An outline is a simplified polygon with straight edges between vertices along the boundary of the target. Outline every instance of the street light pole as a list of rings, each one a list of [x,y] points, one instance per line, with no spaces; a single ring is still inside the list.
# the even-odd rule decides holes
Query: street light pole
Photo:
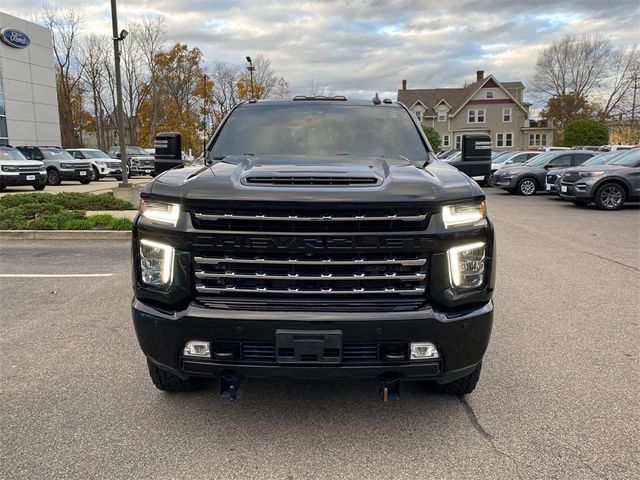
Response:
[[[253,73],[255,69],[255,68],[252,64],[252,60],[250,56],[246,56],[246,59],[249,64],[250,65],[246,68],[250,73],[250,78],[251,94],[251,98],[255,98],[255,94],[253,77]]]
[[[123,30],[122,34],[118,34],[118,25],[116,0],[111,0],[111,8],[114,52],[116,89],[117,97],[117,117],[120,151],[121,175],[122,181],[118,186],[125,188],[130,186],[127,173],[127,160],[124,121],[123,104],[121,82],[120,55],[120,50],[119,43],[126,37],[127,32]]]

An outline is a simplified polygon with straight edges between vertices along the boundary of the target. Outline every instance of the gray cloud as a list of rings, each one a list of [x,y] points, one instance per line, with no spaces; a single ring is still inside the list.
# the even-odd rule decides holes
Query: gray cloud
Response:
[[[332,86],[337,93],[367,97],[377,91],[393,97],[401,79],[407,78],[411,87],[459,86],[474,79],[476,69],[482,69],[504,80],[528,80],[532,74],[538,50],[566,33],[591,33],[604,35],[621,45],[637,41],[638,0],[582,0],[578,1],[558,0],[519,1],[509,0],[460,0],[453,2],[438,0],[319,0],[296,2],[277,0],[262,2],[246,0],[232,1],[177,0],[119,1],[122,26],[142,15],[161,14],[167,17],[171,42],[183,42],[202,49],[207,63],[218,61],[241,63],[246,55],[263,53],[271,58],[273,67],[290,82],[293,93],[304,93],[309,80],[313,79]],[[110,29],[108,5],[90,5],[80,0],[59,0],[59,7],[74,7],[83,13],[89,30],[108,34]],[[42,0],[3,0],[3,10],[22,17],[38,9]]]

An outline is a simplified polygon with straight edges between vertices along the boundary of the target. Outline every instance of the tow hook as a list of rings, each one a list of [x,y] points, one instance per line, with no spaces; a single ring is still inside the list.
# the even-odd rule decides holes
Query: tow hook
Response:
[[[399,400],[400,384],[401,376],[397,374],[393,373],[385,373],[379,377],[379,392],[382,400],[386,403],[390,401],[394,401]]]
[[[228,399],[232,401],[236,399],[240,392],[240,383],[242,379],[240,375],[230,371],[224,371],[220,373],[219,380],[219,394],[221,399]]]

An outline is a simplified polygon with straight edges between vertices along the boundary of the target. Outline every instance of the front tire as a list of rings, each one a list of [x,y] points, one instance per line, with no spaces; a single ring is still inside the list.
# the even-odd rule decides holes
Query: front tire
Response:
[[[48,170],[47,173],[47,182],[45,182],[49,185],[56,186],[61,184],[61,179],[58,171],[52,168],[53,169]]]
[[[519,181],[516,190],[519,195],[528,196],[534,195],[537,191],[537,187],[536,182],[532,178],[526,177]]]
[[[85,180],[80,180],[79,182],[84,185],[90,184],[92,180],[91,179],[87,179]]]
[[[473,392],[479,380],[482,364],[481,362],[473,371],[472,373],[462,378],[446,384],[439,384],[434,382],[429,384],[428,388],[431,392],[439,394],[458,395],[466,395]]]
[[[626,198],[626,194],[624,188],[620,185],[616,183],[606,183],[598,188],[594,199],[597,207],[603,210],[616,210],[621,208]]]
[[[100,180],[100,174],[98,170],[94,165],[92,168],[92,172],[91,181],[96,181],[96,182]]]
[[[147,360],[148,367],[150,376],[156,388],[160,390],[171,392],[184,392],[198,390],[203,384],[203,379],[197,378],[191,378],[183,379],[168,371],[160,368],[149,360]]]
[[[37,185],[33,185],[34,190],[39,191],[45,190],[46,184],[35,184]]]

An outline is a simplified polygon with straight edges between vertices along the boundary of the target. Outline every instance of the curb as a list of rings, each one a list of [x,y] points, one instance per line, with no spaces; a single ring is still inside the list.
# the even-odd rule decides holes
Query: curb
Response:
[[[131,240],[131,231],[103,230],[0,230],[0,240]]]

